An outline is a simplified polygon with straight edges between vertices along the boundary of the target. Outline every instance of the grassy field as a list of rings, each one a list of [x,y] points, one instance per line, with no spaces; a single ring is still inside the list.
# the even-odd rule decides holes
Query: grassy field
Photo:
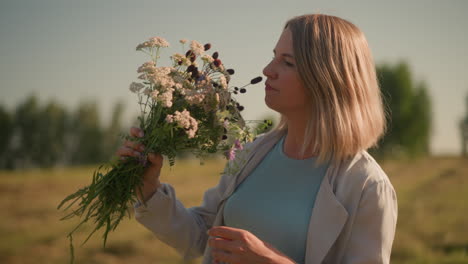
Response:
[[[444,157],[422,159],[414,161],[386,161],[381,164],[397,190],[399,202],[399,213],[398,226],[391,263],[468,263],[468,159]],[[0,172],[0,210],[2,214],[0,222],[0,263],[23,264],[36,263],[67,263],[69,259],[69,244],[66,234],[79,222],[76,220],[58,221],[65,213],[56,209],[59,202],[67,195],[89,183],[95,167],[90,167],[47,170],[31,170],[8,172]],[[102,249],[101,233],[96,233],[85,245],[79,246],[91,230],[91,226],[85,226],[74,236],[76,263],[97,264],[116,263],[183,263],[176,252],[159,241],[133,219],[127,219],[119,227],[116,232],[110,234],[107,247]],[[180,200],[188,207],[200,204],[204,190],[216,184],[224,164],[219,161],[208,161],[203,167],[195,161],[179,162],[173,169],[164,168],[162,181],[171,183],[176,189]],[[199,259],[192,263],[200,263]]]

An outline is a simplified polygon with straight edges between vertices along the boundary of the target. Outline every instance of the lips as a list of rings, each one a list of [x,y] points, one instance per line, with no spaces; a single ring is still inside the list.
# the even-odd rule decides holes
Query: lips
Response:
[[[278,90],[273,88],[267,83],[265,83],[265,90],[268,91],[276,91]]]

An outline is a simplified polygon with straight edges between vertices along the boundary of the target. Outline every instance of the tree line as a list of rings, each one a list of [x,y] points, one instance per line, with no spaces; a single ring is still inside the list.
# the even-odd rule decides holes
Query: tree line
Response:
[[[0,169],[11,169],[37,167],[50,167],[60,165],[66,166],[98,163],[106,161],[111,157],[121,142],[120,135],[122,135],[122,125],[123,103],[118,103],[113,107],[112,116],[108,126],[104,126],[101,122],[97,103],[89,101],[83,102],[73,111],[65,108],[65,106],[55,101],[51,101],[42,106],[35,95],[31,95],[9,112],[4,106],[0,105],[0,159]]]
[[[0,162],[0,169],[11,169],[37,167],[67,166],[102,163],[108,161],[122,142],[122,135],[127,133],[122,124],[123,104],[118,102],[113,108],[110,122],[106,126],[101,122],[97,103],[89,101],[79,104],[76,110],[70,110],[58,102],[53,101],[41,106],[36,96],[32,95],[19,104],[11,112],[0,104]],[[379,158],[398,157],[417,157],[430,154],[429,151],[432,120],[432,105],[427,89],[427,85],[422,81],[415,81],[407,63],[401,62],[394,65],[384,64],[377,66],[377,73],[387,112],[388,130],[384,137],[379,141],[379,147],[370,150],[371,154]]]

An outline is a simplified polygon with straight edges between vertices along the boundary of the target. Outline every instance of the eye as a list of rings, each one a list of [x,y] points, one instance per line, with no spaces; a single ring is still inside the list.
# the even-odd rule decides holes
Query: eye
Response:
[[[283,59],[283,63],[290,67],[294,67],[294,64],[290,63],[287,61]],[[273,56],[272,59],[273,60],[276,58]]]

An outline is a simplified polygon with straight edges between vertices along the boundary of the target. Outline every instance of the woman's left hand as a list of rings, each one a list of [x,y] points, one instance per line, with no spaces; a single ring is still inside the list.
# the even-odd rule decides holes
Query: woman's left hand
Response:
[[[261,240],[247,230],[240,229],[224,226],[218,226],[211,228],[208,232],[209,238],[208,243],[212,250],[212,256],[214,263],[224,262],[232,264],[266,263],[271,264],[294,264],[295,262],[269,244]]]

